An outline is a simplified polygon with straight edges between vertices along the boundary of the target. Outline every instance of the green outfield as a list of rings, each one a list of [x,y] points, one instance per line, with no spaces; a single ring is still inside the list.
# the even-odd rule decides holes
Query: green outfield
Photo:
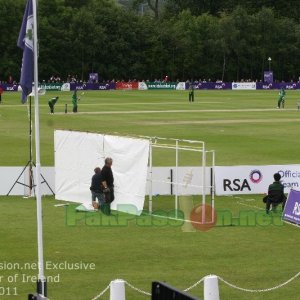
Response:
[[[300,259],[299,255],[300,237],[299,228],[281,222],[279,213],[272,215],[263,222],[261,195],[249,195],[237,199],[233,197],[216,197],[217,213],[230,212],[234,220],[228,223],[218,222],[216,227],[206,232],[186,232],[182,223],[158,218],[148,219],[144,216],[136,219],[124,214],[107,218],[97,214],[74,214],[74,207],[53,207],[57,202],[51,197],[45,197],[43,202],[45,259],[48,263],[46,275],[60,280],[49,284],[49,298],[56,300],[91,299],[107,286],[111,279],[122,278],[143,290],[150,291],[151,280],[165,281],[181,289],[187,288],[205,275],[216,274],[241,287],[252,289],[263,289],[278,285],[299,272]],[[208,149],[216,150],[216,165],[239,165],[298,164],[300,156],[300,114],[295,105],[300,98],[299,91],[287,91],[285,109],[276,109],[279,91],[195,91],[195,103],[188,103],[188,91],[86,91],[80,100],[77,114],[72,114],[71,92],[49,92],[40,98],[41,163],[45,166],[54,166],[53,135],[55,129],[66,129],[125,135],[141,135],[188,139],[205,141]],[[26,282],[26,275],[36,275],[37,271],[31,266],[24,267],[25,263],[37,262],[36,245],[36,220],[34,199],[1,196],[0,201],[0,254],[0,299],[26,299],[26,295],[35,290],[35,283]],[[28,105],[20,104],[20,93],[5,93],[2,97],[3,102],[0,106],[0,135],[1,145],[0,166],[22,166],[28,161]],[[248,293],[236,290],[220,283],[221,299],[264,300],[284,299],[299,300],[300,277],[286,286],[268,293]],[[70,264],[81,262],[95,264],[95,268],[75,270],[55,269],[56,263],[66,262]],[[127,300],[149,299],[149,297],[127,288]],[[160,197],[159,208],[167,211],[173,208],[170,197]],[[60,97],[53,116],[49,114],[48,99],[57,95]],[[157,165],[166,165],[171,163],[168,157],[159,154],[155,159]],[[19,296],[1,296],[2,286],[13,295],[15,286]],[[255,224],[240,218],[241,214],[255,215]],[[202,299],[202,283],[190,292]],[[194,163],[194,158],[186,156],[180,161],[181,165]],[[5,263],[15,263],[14,269],[5,269]],[[8,283],[8,276],[16,276],[14,282]],[[109,299],[109,292],[100,299]],[[63,112],[68,103],[68,113]]]

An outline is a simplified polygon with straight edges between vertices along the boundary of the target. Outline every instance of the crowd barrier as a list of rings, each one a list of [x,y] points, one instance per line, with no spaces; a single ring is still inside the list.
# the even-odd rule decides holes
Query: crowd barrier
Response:
[[[41,84],[40,87],[48,91],[61,91],[88,90],[103,90],[101,91],[110,90],[189,90],[192,84],[188,82],[108,82],[106,83],[53,83]],[[195,90],[278,90],[282,87],[287,90],[300,90],[300,83],[285,83],[275,82],[271,83],[255,82],[195,82],[193,86]],[[15,92],[22,90],[18,84],[0,84],[0,88],[6,92]]]

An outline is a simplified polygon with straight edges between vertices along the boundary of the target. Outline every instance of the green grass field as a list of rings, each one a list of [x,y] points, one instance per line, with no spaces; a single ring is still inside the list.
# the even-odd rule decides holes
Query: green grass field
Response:
[[[269,288],[285,281],[299,272],[300,259],[299,254],[300,241],[299,228],[280,222],[277,214],[267,219],[273,224],[266,226],[245,226],[244,222],[230,226],[219,224],[208,232],[184,232],[181,222],[167,221],[157,218],[151,220],[151,226],[143,221],[143,217],[127,221],[130,216],[122,214],[118,215],[120,226],[116,226],[116,216],[106,218],[98,214],[74,214],[74,207],[54,207],[54,197],[43,197],[45,260],[50,263],[45,272],[47,276],[59,276],[59,283],[49,283],[49,298],[57,300],[91,299],[107,286],[111,279],[122,278],[145,291],[150,291],[151,280],[165,281],[181,289],[187,288],[205,275],[216,274],[241,287],[253,289]],[[276,110],[278,91],[196,91],[196,103],[188,104],[186,91],[127,91],[87,92],[79,103],[79,114],[64,114],[65,103],[71,111],[71,92],[50,92],[40,98],[41,163],[45,166],[54,165],[53,142],[54,129],[67,129],[126,135],[142,135],[199,140],[205,141],[208,148],[216,150],[216,165],[239,165],[294,164],[299,163],[300,133],[300,112],[296,110],[296,101],[300,98],[297,91],[287,91],[285,110]],[[37,271],[32,268],[26,269],[3,270],[3,262],[18,263],[20,267],[37,261],[35,200],[1,196],[0,201],[0,299],[26,299],[27,294],[35,291],[35,283],[22,282],[22,274],[36,275]],[[27,105],[20,105],[20,93],[5,93],[0,108],[0,135],[1,145],[0,166],[22,166],[28,161],[28,122]],[[249,300],[300,299],[299,292],[300,277],[284,287],[267,293],[247,293],[232,289],[220,282],[221,300],[241,299]],[[233,197],[217,197],[216,206],[218,212],[229,211],[236,217],[242,212],[259,214],[262,210],[261,195],[250,195],[238,200]],[[72,263],[82,262],[95,264],[95,270],[55,270],[50,262],[57,263],[65,261]],[[60,96],[54,115],[50,115],[47,100],[56,95]],[[170,197],[159,197],[159,208],[167,210],[173,208]],[[127,300],[150,299],[127,288]],[[17,287],[18,296],[1,296],[2,287],[9,288],[12,294]],[[155,158],[157,165],[170,164],[166,156],[160,155]],[[190,293],[201,298],[203,285],[201,284]],[[192,158],[185,157],[183,161],[187,164],[194,163]],[[8,283],[8,276],[17,276],[13,282]],[[109,292],[100,299],[109,299]]]

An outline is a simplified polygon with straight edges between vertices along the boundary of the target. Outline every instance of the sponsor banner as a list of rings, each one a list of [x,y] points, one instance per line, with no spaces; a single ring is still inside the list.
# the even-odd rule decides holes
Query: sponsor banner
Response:
[[[47,91],[60,91],[63,84],[61,83],[49,83],[45,84],[39,84],[39,88],[43,89]]]
[[[232,85],[232,90],[256,90],[256,82],[233,82]]]
[[[271,71],[265,71],[264,74],[264,82],[267,83],[273,83],[273,72]]]
[[[256,89],[259,90],[270,90],[275,89],[275,85],[276,87],[275,83],[264,83],[260,82],[256,84]]]
[[[98,82],[99,77],[98,74],[99,73],[89,73],[89,81],[90,83],[94,83]]]
[[[283,213],[283,220],[300,225],[300,191],[292,190],[291,190],[288,197]]]
[[[70,91],[71,90],[70,87],[70,83],[64,83],[61,88],[61,91]]]
[[[139,82],[138,85],[138,89],[141,90],[147,90],[148,88],[146,83],[144,82]]]
[[[171,89],[175,90],[177,85],[177,83],[173,82],[147,82],[146,84],[148,89],[150,90],[151,89]]]
[[[215,170],[216,194],[221,195],[248,194],[256,194],[267,193],[269,185],[274,181],[273,174],[278,172],[282,176],[281,181],[285,188],[285,193],[288,193],[292,189],[300,189],[300,165],[269,165],[267,166],[240,166],[216,167]]]
[[[221,90],[229,89],[238,90],[254,90],[256,89],[261,90],[265,89],[263,90],[281,89],[281,87],[283,87],[287,90],[289,90],[300,89],[300,83],[280,83],[274,82],[270,83],[266,82],[260,82],[254,83],[256,82],[246,83],[237,83],[225,82],[221,83],[211,82],[198,82],[194,83],[194,89]],[[185,88],[187,91],[190,87],[190,83],[186,83]]]
[[[198,82],[194,83],[194,89],[200,90],[201,89],[215,90],[232,89],[232,83],[228,83],[222,82],[219,83],[215,82]],[[185,83],[187,91],[190,87],[190,83]]]
[[[114,83],[100,83],[96,84],[92,83],[70,83],[70,89],[71,91],[78,90],[112,90],[116,89],[116,84]]]
[[[137,82],[117,82],[116,85],[116,89],[119,90],[129,90],[138,89],[139,87],[139,83]]]
[[[154,89],[165,89],[188,90],[191,84],[182,82],[176,83],[147,83],[143,82],[125,83],[111,83],[65,83],[58,83],[40,84],[39,87],[48,91],[56,91],[63,90],[61,91],[86,90],[103,90],[126,89],[137,89],[141,90]],[[208,82],[206,83],[200,82],[194,84],[194,89],[197,90],[205,89],[210,90],[222,90],[231,89],[236,90],[241,89],[256,90],[278,90],[282,88],[282,87],[287,90],[300,90],[300,83],[279,83],[275,82],[271,83],[260,82],[254,83],[222,83]],[[0,84],[0,88],[4,91],[22,91],[21,87],[17,84]],[[250,84],[251,88],[247,85]]]
[[[18,91],[18,85],[16,84],[0,84],[0,88],[4,91]]]
[[[186,90],[186,86],[185,82],[179,82],[176,87],[176,90]]]
[[[293,90],[300,89],[300,84],[298,83],[285,83],[280,85],[276,88],[279,89],[282,87],[283,87],[287,90]]]
[[[258,87],[255,87],[259,90],[263,89],[264,90],[274,89],[278,89],[278,90],[282,88],[282,87],[287,90],[293,90],[300,89],[300,83],[274,83],[276,82],[270,83],[264,83],[260,82],[255,85]]]

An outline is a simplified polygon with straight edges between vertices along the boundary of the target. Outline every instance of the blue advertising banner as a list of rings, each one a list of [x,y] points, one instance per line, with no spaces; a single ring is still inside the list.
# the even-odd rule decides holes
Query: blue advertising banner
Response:
[[[256,82],[251,83],[245,82],[238,83],[224,82],[197,82],[193,84],[195,90],[253,90],[280,90],[282,87],[286,90],[300,90],[300,82],[296,83],[292,82],[272,82],[274,83]],[[61,90],[65,91],[72,90],[70,91],[79,90],[114,90],[117,88],[117,84],[115,82],[101,83],[91,83],[53,83],[41,84],[38,86],[48,90],[54,90],[58,91]],[[172,89],[189,90],[191,83],[180,83],[154,84],[149,84],[149,88],[146,83],[142,82],[137,83],[132,83],[130,85],[137,84],[139,89],[155,89]],[[10,84],[2,83],[0,86],[4,92],[9,91],[18,91],[19,84]],[[136,87],[132,85],[132,89],[135,89]]]
[[[278,90],[282,88],[282,87],[287,90],[293,90],[300,89],[300,83],[279,83],[281,82],[265,83],[260,82],[256,83],[256,89],[259,90],[263,90],[276,89]]]
[[[1,87],[3,91],[18,91],[18,85],[16,84],[0,84],[0,88]]]
[[[113,82],[109,83],[74,83],[70,83],[70,89],[71,91],[76,90],[112,90],[116,89],[116,84]]]
[[[89,76],[89,82],[92,83],[97,83],[99,79],[98,74],[99,73],[90,73]]]
[[[194,85],[194,89],[204,89],[215,90],[232,89],[232,83],[223,82],[217,83],[219,82],[195,82]],[[186,83],[186,89],[188,90],[190,87],[191,83]]]
[[[271,71],[265,71],[264,74],[264,82],[267,83],[273,83],[273,72]]]
[[[291,190],[288,197],[283,213],[283,220],[296,224],[300,225],[300,191],[292,190]]]

